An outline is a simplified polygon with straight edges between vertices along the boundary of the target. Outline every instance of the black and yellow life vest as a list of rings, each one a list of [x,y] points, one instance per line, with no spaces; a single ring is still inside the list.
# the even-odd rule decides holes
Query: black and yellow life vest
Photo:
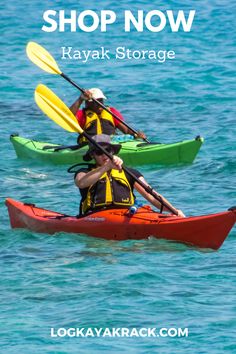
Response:
[[[91,211],[98,208],[103,207],[115,206],[128,207],[133,205],[135,200],[132,189],[124,171],[119,171],[113,168],[108,176],[108,173],[104,173],[97,182],[93,185],[89,187],[86,198],[81,202],[81,210],[82,214],[86,213],[87,211]]]
[[[85,124],[83,128],[85,132],[91,136],[92,136],[100,134],[113,135],[115,132],[115,126],[113,117],[110,113],[105,110],[102,110],[100,114],[98,115],[94,112],[90,110],[85,110],[86,119]],[[88,141],[87,140],[83,135],[79,138],[79,143],[82,144]]]

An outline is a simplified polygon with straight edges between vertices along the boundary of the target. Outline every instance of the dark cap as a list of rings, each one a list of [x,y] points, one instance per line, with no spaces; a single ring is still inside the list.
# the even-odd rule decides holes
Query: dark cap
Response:
[[[92,137],[93,140],[100,145],[104,147],[112,147],[113,153],[114,154],[118,154],[121,148],[121,145],[119,144],[112,144],[111,141],[110,136],[105,134],[100,134]],[[97,150],[96,146],[92,144],[89,141],[89,148],[85,155],[83,156],[83,160],[87,162],[87,161],[91,161],[93,159],[92,154],[94,150]]]

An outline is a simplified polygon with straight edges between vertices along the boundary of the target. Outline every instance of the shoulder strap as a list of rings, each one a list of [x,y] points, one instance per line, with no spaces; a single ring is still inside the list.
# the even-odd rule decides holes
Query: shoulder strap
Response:
[[[67,171],[69,173],[76,173],[80,170],[78,169],[74,170],[75,167],[87,166],[89,170],[90,169],[91,169],[96,165],[89,163],[79,163],[75,164],[69,167]]]

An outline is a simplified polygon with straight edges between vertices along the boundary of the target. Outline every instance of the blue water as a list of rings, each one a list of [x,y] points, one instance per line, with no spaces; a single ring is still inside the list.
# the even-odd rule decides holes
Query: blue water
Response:
[[[10,0],[4,4],[1,14],[1,27],[2,31],[0,64],[1,86],[0,108],[1,112],[0,159],[1,181],[0,193],[1,225],[1,305],[0,346],[3,353],[143,353],[236,353],[235,335],[236,321],[235,270],[236,234],[235,227],[219,251],[200,250],[158,240],[115,242],[94,239],[83,235],[58,234],[54,236],[43,235],[24,230],[11,231],[4,200],[7,196],[34,203],[46,208],[73,214],[78,212],[79,197],[71,177],[63,166],[57,167],[18,160],[9,141],[9,134],[16,132],[23,136],[46,141],[74,144],[76,137],[62,129],[43,115],[34,103],[33,92],[39,82],[46,84],[69,105],[77,98],[78,92],[61,78],[44,72],[30,62],[24,52],[28,41],[33,40],[46,47],[56,59],[62,71],[83,87],[101,87],[109,99],[109,103],[121,111],[130,125],[145,131],[150,140],[169,142],[190,139],[199,134],[205,137],[205,142],[194,163],[188,166],[161,168],[145,167],[141,169],[149,183],[189,216],[225,210],[236,203],[235,194],[236,103],[235,22],[236,2],[212,0],[206,1],[176,1],[148,3],[144,1],[111,1],[95,2]],[[89,33],[82,32],[48,33],[42,31],[42,13],[48,9],[87,10],[111,9],[117,13],[117,23],[111,25],[105,34],[99,30]],[[124,33],[122,11],[143,9],[145,13],[152,10],[196,10],[192,31],[171,33],[169,26],[159,34],[147,31]],[[189,336],[184,338],[92,338],[52,338],[49,331],[52,327],[57,329],[61,327],[126,327],[189,328]],[[140,49],[171,50],[176,51],[176,59],[163,63],[153,60],[90,60],[86,63],[76,60],[61,60],[61,46],[71,46],[75,49],[99,49],[102,45],[113,52],[119,45],[135,50]]]

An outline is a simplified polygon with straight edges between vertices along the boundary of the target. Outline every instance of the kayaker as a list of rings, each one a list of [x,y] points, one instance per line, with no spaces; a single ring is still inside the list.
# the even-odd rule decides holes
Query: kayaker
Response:
[[[146,135],[142,132],[138,132],[138,134],[134,134],[131,130],[114,117],[95,102],[91,98],[95,98],[103,104],[106,97],[103,93],[99,88],[92,88],[85,91],[85,94],[81,94],[81,96],[71,105],[70,109],[77,119],[79,124],[88,134],[92,136],[98,134],[104,134],[111,135],[115,134],[116,129],[118,129],[125,134],[129,134],[134,136],[136,138],[140,138],[145,139]],[[123,117],[119,111],[112,107],[108,107],[111,112],[117,115],[120,119],[124,121]],[[86,138],[80,135],[78,138],[78,144],[83,145],[88,142]],[[81,105],[85,100],[85,107],[82,109],[80,109]]]
[[[105,207],[113,207],[130,208],[135,203],[135,197],[132,190],[135,189],[148,201],[154,206],[161,210],[161,203],[146,191],[128,174],[122,169],[123,160],[115,155],[118,154],[121,147],[121,144],[112,144],[108,135],[102,134],[92,137],[96,142],[101,145],[110,153],[114,155],[112,162],[109,158],[93,145],[89,143],[89,148],[83,159],[87,162],[93,159],[95,160],[95,164],[87,168],[80,169],[75,175],[75,184],[80,190],[81,195],[80,214],[86,214],[92,211],[98,210]],[[167,205],[175,209],[178,216],[184,217],[185,216],[182,211],[175,208],[161,195],[155,192]],[[139,179],[144,183],[148,185],[143,176],[139,171],[129,168],[130,171]],[[164,211],[169,210],[164,207]]]

